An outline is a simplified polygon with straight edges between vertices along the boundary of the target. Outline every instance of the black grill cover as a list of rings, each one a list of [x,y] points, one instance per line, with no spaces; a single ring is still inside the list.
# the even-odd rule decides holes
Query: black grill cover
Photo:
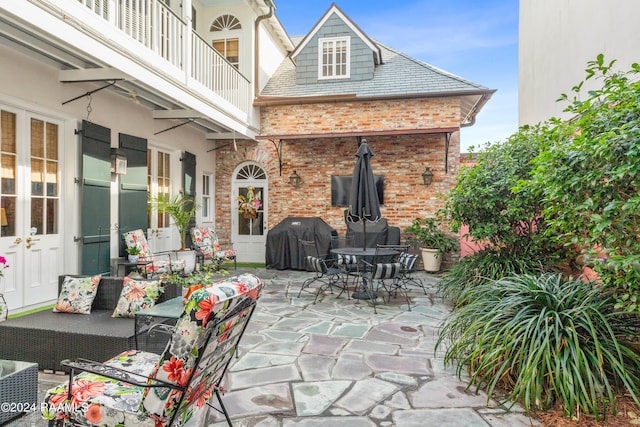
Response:
[[[298,240],[315,240],[320,255],[329,254],[331,242],[331,236],[337,236],[338,234],[336,230],[330,226],[319,217],[288,217],[272,228],[267,234],[266,251],[266,268],[284,270],[282,269],[306,270],[306,263],[305,256]]]

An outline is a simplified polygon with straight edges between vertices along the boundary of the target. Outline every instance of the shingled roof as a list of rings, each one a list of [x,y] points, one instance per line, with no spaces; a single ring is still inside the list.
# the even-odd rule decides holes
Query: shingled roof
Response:
[[[479,84],[467,80],[409,56],[384,44],[375,41],[382,54],[383,63],[375,67],[373,79],[360,81],[340,80],[329,80],[314,84],[296,84],[296,65],[292,59],[286,58],[263,89],[256,104],[263,105],[275,102],[282,103],[286,100],[292,103],[303,102],[305,98],[314,97],[350,96],[360,100],[388,98],[462,96],[462,124],[472,123],[476,114],[495,91]],[[304,37],[292,37],[293,44],[297,46]]]

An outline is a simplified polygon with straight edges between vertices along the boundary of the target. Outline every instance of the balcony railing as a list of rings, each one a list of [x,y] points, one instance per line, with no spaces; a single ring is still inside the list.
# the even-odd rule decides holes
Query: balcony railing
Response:
[[[190,39],[186,39],[187,24],[160,0],[76,0],[97,15],[112,24],[128,36],[153,52],[181,71],[186,72],[185,64],[189,64],[189,77],[216,94],[243,112],[248,113],[250,105],[250,82],[232,65],[209,44],[193,31]],[[187,45],[190,41],[191,50]]]

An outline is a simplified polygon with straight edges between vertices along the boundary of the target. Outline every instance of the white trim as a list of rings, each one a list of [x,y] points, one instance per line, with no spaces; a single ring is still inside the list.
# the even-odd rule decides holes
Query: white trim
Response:
[[[326,37],[318,39],[318,80],[330,80],[350,78],[350,67],[351,57],[350,42],[351,36],[340,36],[338,37]],[[337,74],[336,69],[337,64],[336,61],[336,46],[338,42],[346,42],[346,67],[345,74]],[[328,76],[323,76],[323,70],[325,65],[323,61],[323,45],[326,43],[332,43],[332,60],[331,64],[332,70],[332,74]]]
[[[212,222],[213,220],[213,174],[210,172],[202,172],[202,176],[201,203],[203,215],[202,214],[201,222]],[[204,183],[206,178],[206,180],[208,183],[208,193],[205,193]],[[205,204],[208,215],[204,215],[205,209]],[[208,199],[206,205],[204,200],[205,196]]]

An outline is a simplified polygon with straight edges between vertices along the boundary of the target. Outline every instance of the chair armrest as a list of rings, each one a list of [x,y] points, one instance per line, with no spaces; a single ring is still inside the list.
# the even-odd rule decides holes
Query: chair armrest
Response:
[[[74,375],[74,371],[88,372],[141,387],[147,388],[166,387],[177,390],[184,391],[185,389],[174,384],[166,382],[153,378],[148,378],[136,373],[104,364],[104,363],[79,358],[73,361],[66,359],[60,362],[62,366],[70,368],[69,387],[69,396],[72,393],[71,386]]]
[[[175,327],[175,326],[170,325],[162,323],[154,323],[147,331],[147,335],[150,335],[157,332],[169,335],[172,335],[174,331]]]

